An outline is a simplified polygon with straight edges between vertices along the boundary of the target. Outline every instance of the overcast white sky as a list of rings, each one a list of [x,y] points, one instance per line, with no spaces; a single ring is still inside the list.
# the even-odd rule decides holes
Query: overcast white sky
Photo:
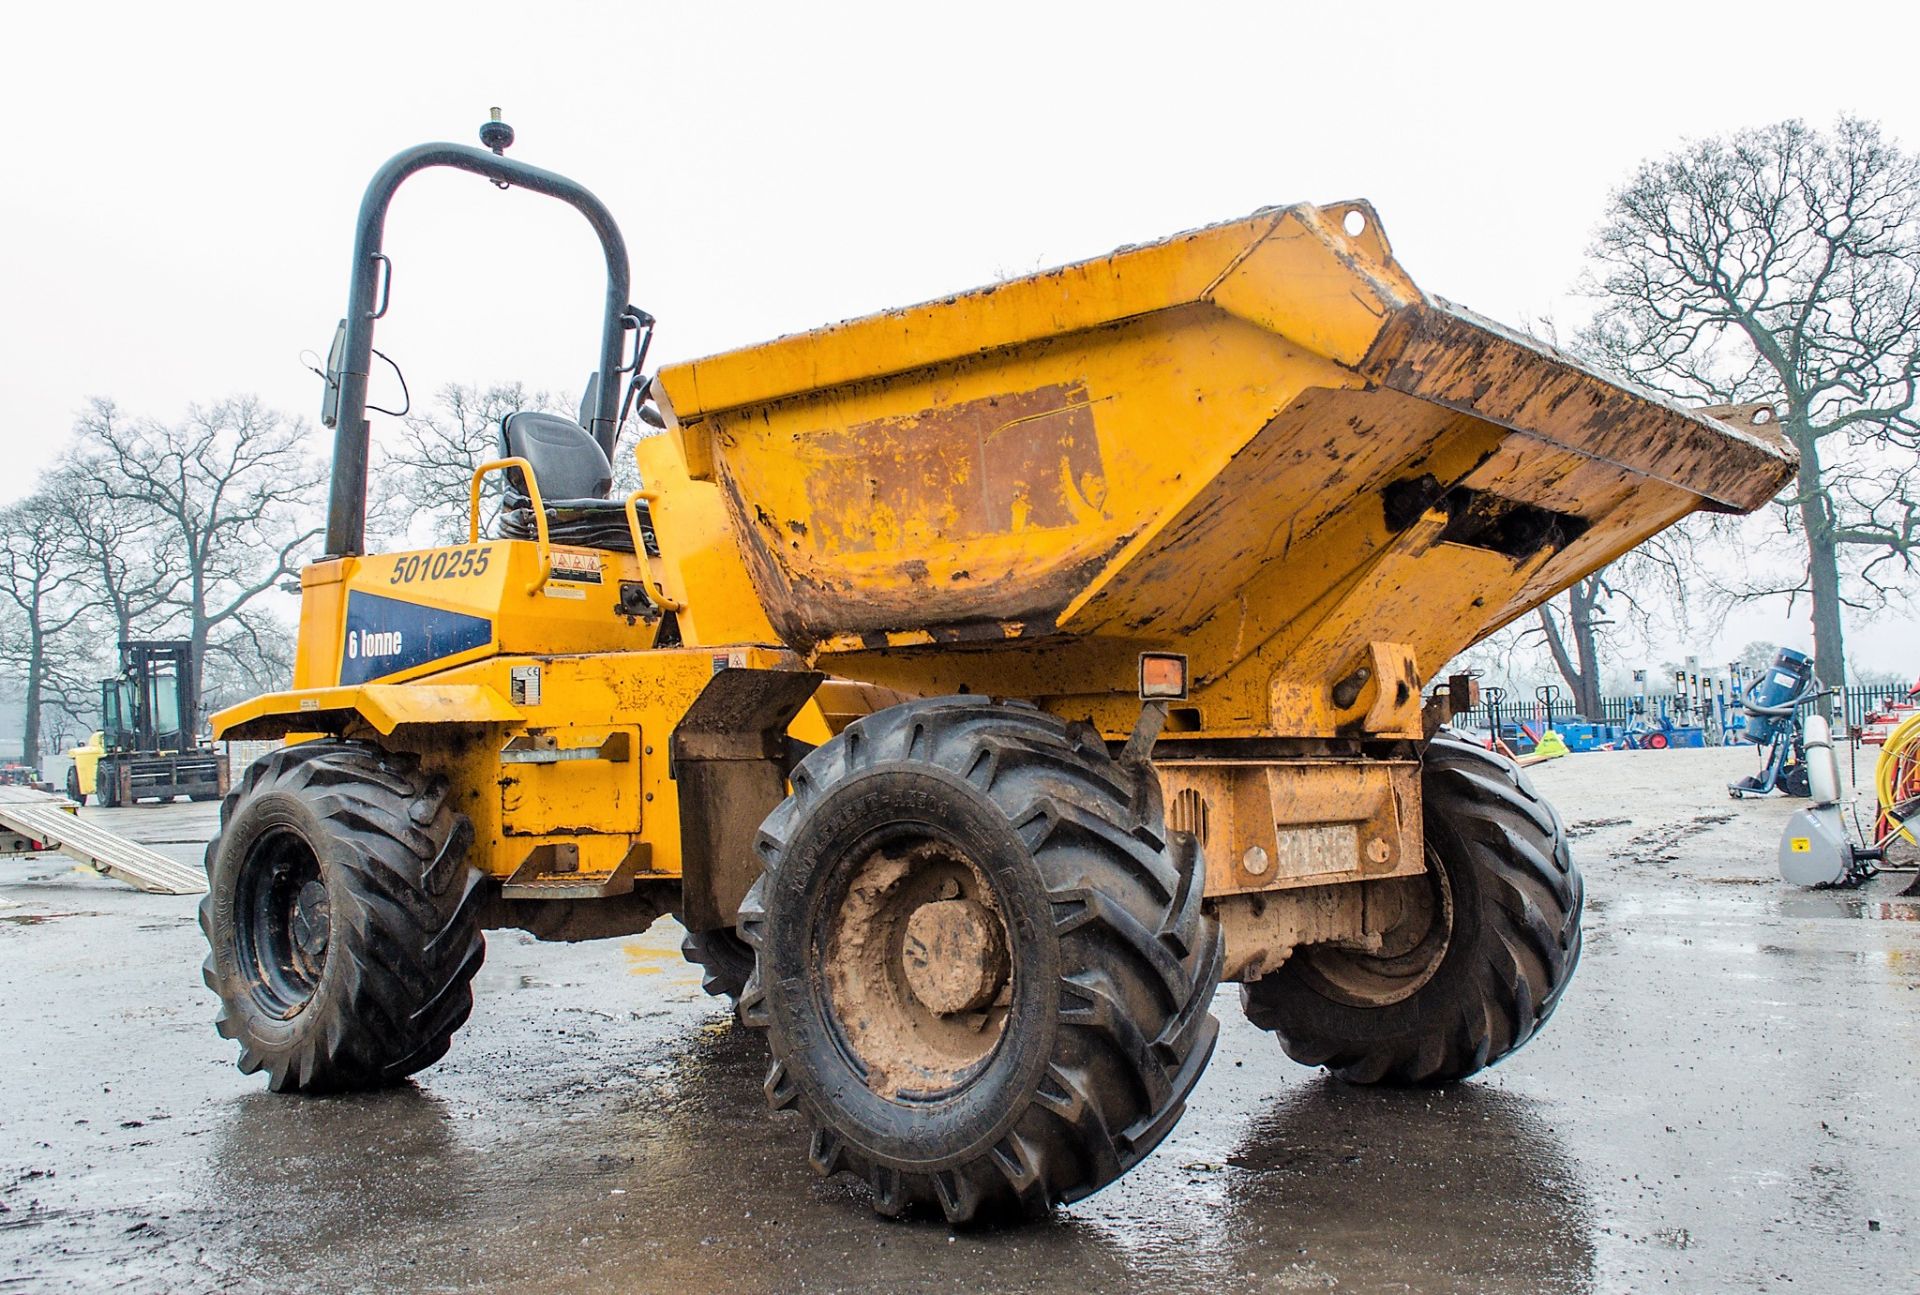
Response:
[[[368,175],[391,152],[430,138],[470,142],[489,105],[501,105],[520,138],[511,155],[571,175],[599,193],[621,220],[632,252],[635,300],[660,318],[655,360],[690,357],[1075,259],[1279,202],[1369,197],[1418,283],[1504,321],[1585,313],[1567,293],[1608,190],[1638,162],[1692,136],[1798,115],[1825,124],[1842,110],[1878,119],[1909,145],[1920,145],[1920,5],[1806,4],[1043,4],[890,5],[568,4],[107,4],[16,6],[0,106],[10,138],[0,201],[1,500],[26,491],[91,395],[109,395],[130,411],[173,419],[188,402],[246,390],[311,419],[320,387],[297,357],[324,350],[344,301],[353,216]],[[418,399],[449,381],[509,381],[576,391],[593,362],[602,276],[592,235],[563,205],[442,172],[410,181],[388,222],[395,302],[378,344],[402,363]],[[1755,609],[1691,649],[1714,661],[1751,638],[1805,641],[1782,608]],[[1913,627],[1883,620],[1849,635],[1860,665],[1912,670]]]

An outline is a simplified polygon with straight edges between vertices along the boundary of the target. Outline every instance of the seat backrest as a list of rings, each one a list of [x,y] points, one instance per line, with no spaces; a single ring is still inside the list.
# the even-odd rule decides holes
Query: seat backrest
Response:
[[[523,411],[505,417],[501,430],[502,449],[507,456],[525,458],[532,466],[544,501],[605,499],[611,490],[612,473],[607,456],[583,427],[561,415]],[[522,494],[525,490],[517,472],[510,474]]]

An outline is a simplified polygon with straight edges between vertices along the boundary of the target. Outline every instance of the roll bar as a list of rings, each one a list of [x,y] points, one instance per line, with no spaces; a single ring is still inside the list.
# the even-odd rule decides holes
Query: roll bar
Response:
[[[438,166],[459,169],[489,178],[502,188],[519,187],[563,200],[583,215],[599,238],[607,264],[607,281],[594,407],[588,430],[610,458],[617,440],[624,332],[629,316],[630,270],[625,242],[609,209],[590,191],[566,177],[476,148],[448,143],[427,143],[397,153],[372,177],[359,209],[346,316],[328,378],[338,386],[333,396],[335,443],[325,551],[329,558],[364,553],[369,430],[366,413],[374,323],[386,310],[385,287],[392,270],[381,250],[387,209],[400,185],[415,173]]]

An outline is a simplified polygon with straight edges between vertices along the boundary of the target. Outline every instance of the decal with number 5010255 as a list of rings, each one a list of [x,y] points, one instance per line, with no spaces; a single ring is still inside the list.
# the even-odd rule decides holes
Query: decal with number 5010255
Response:
[[[429,553],[406,555],[396,559],[389,583],[395,585],[483,574],[489,568],[490,546],[477,546],[468,548],[439,550]]]

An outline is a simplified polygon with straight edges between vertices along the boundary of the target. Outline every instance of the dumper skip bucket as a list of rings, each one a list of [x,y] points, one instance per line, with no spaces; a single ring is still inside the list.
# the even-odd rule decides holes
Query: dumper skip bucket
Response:
[[[1422,293],[1395,261],[1370,205],[1285,207],[1003,284],[662,370],[656,387],[693,476],[719,486],[760,599],[781,638],[817,659],[968,644],[1102,644],[1113,650],[1049,658],[1071,670],[1153,646],[1189,651],[1203,683],[1260,656],[1298,677],[1341,671],[1370,641],[1399,643],[1428,670],[1694,509],[1749,511],[1773,496],[1795,464],[1771,426],[1717,421],[1602,377],[1565,354]]]

